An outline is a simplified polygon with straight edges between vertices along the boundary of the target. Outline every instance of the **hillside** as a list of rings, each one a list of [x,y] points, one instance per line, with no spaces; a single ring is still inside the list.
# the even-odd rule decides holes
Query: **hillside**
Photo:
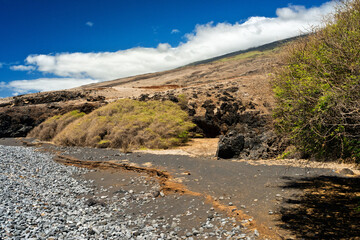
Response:
[[[224,55],[213,59],[206,60],[168,71],[140,75],[107,81],[99,83],[87,85],[74,89],[77,90],[94,90],[102,92],[108,99],[123,97],[136,97],[142,94],[151,94],[157,92],[164,92],[170,90],[177,90],[172,92],[189,92],[190,89],[208,89],[217,84],[231,84],[239,86],[241,95],[248,100],[256,101],[261,105],[266,102],[272,103],[273,101],[270,95],[270,89],[267,83],[267,75],[278,62],[277,57],[281,49],[278,47],[283,45],[286,41],[281,41],[259,47]],[[258,86],[263,86],[259,90]],[[113,91],[108,92],[109,88]],[[105,92],[103,88],[108,89]]]
[[[0,99],[0,137],[24,137],[35,127],[50,117],[76,110],[82,112],[89,113],[98,108],[122,98],[130,98],[142,101],[153,100],[169,100],[181,104],[183,109],[188,112],[192,120],[197,126],[192,136],[203,137],[216,137],[227,134],[232,128],[244,135],[247,143],[241,157],[246,158],[264,158],[274,156],[277,152],[278,147],[271,146],[277,140],[272,131],[270,114],[274,105],[274,100],[268,76],[272,69],[279,64],[278,58],[285,40],[260,47],[238,52],[171,70],[162,72],[146,74],[113,80],[62,91],[45,92]]]

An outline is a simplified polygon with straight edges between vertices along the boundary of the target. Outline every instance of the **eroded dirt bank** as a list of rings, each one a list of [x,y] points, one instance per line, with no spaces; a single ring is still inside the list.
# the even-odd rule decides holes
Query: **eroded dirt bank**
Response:
[[[118,191],[119,183],[117,177],[124,176],[128,173],[144,174],[151,179],[155,179],[159,184],[159,194],[165,194],[163,205],[153,206],[159,209],[169,207],[165,199],[171,199],[170,207],[176,205],[178,209],[172,209],[171,213],[187,211],[181,207],[184,203],[178,199],[189,198],[203,206],[201,202],[228,216],[233,217],[240,224],[251,230],[260,232],[260,238],[281,239],[282,237],[289,238],[326,239],[343,235],[348,239],[359,235],[359,213],[354,211],[356,200],[360,196],[359,185],[360,181],[358,177],[344,175],[331,165],[332,168],[315,168],[308,164],[297,166],[278,164],[264,164],[260,162],[238,161],[220,161],[209,158],[193,158],[188,156],[172,155],[161,155],[141,153],[123,154],[116,150],[106,149],[76,148],[67,148],[44,145],[38,149],[59,153],[58,160],[67,164],[98,169],[96,174],[87,177],[103,186],[105,181],[112,187],[107,194]],[[200,211],[196,213],[202,219],[208,213]],[[144,209],[138,208],[133,214],[137,214]],[[166,211],[161,210],[157,213],[166,215]],[[340,211],[338,210],[339,202],[343,203]],[[195,218],[188,221],[196,222]]]

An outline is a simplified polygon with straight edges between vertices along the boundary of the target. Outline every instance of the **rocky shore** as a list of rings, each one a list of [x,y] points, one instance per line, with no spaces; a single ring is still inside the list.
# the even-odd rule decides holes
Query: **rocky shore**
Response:
[[[37,151],[33,148],[0,145],[0,187],[2,191],[0,197],[0,239],[221,239],[253,239],[258,232],[249,232],[232,218],[227,217],[217,212],[211,206],[189,196],[164,196],[156,182],[143,176],[135,175],[122,179],[122,186],[115,190],[111,187],[95,187],[94,181],[81,177],[94,171],[68,166],[64,166],[53,161],[51,154]],[[175,201],[180,207],[173,207]],[[165,214],[156,214],[162,210]]]

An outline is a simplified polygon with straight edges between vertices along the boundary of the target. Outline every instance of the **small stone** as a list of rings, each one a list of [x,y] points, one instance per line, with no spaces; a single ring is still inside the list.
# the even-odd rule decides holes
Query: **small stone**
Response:
[[[153,192],[152,193],[153,197],[155,197],[155,198],[159,196],[160,194],[160,192],[159,191],[155,191]]]
[[[246,234],[241,234],[237,237],[239,237],[239,239],[245,239],[246,238]]]
[[[355,174],[351,169],[347,168],[343,168],[339,173],[345,175],[355,175]]]
[[[98,228],[94,227],[92,229],[96,234],[100,234],[100,230]]]

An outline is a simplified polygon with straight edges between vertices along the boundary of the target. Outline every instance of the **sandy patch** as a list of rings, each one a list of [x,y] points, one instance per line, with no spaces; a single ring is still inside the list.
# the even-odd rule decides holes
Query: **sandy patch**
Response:
[[[214,157],[216,153],[217,148],[219,139],[217,138],[199,138],[197,139],[191,139],[185,146],[181,146],[174,149],[158,150],[135,150],[134,152],[146,153],[164,155],[183,155],[197,157]]]
[[[305,168],[316,168],[331,169],[337,172],[338,172],[345,168],[350,169],[354,172],[355,176],[359,176],[360,174],[359,166],[355,164],[338,163],[334,162],[319,162],[303,159],[298,160],[292,159],[279,159],[257,160],[243,160],[245,159],[238,160],[234,159],[233,162],[245,162],[247,163],[255,166],[262,165],[273,166],[271,165],[278,166],[287,166]]]

